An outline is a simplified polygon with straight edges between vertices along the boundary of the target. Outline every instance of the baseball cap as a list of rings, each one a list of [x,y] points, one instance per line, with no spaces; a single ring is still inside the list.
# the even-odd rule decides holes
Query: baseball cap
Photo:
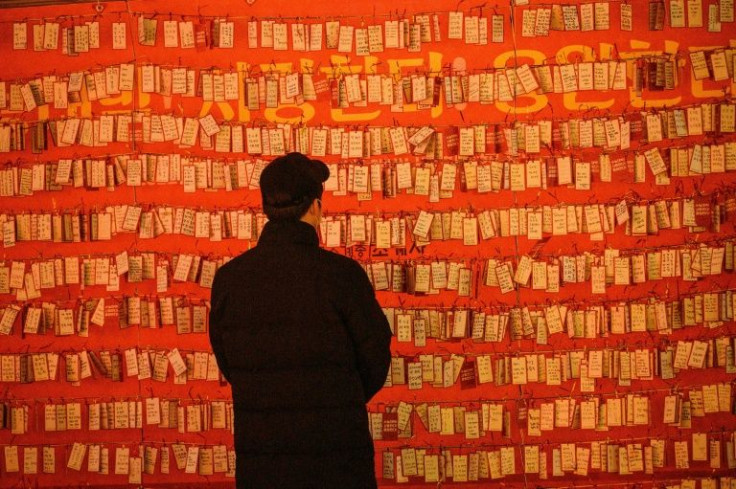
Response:
[[[276,158],[267,165],[261,173],[259,180],[264,207],[283,208],[302,204],[309,200],[321,197],[323,188],[321,184],[329,178],[329,168],[321,161],[309,158],[299,152],[293,152]]]

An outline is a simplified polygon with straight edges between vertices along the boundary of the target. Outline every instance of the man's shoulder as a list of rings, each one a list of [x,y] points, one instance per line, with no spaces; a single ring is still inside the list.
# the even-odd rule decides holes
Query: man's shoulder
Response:
[[[320,259],[336,269],[342,270],[346,273],[351,274],[360,273],[364,274],[365,272],[362,266],[355,260],[344,255],[320,248],[319,252],[320,254]]]
[[[222,265],[217,269],[217,275],[225,276],[237,270],[243,266],[252,259],[254,254],[255,248],[253,248],[242,253],[231,259]]]

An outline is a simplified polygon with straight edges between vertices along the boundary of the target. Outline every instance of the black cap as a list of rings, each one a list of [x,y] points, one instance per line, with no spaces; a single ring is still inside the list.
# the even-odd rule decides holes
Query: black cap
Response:
[[[264,207],[283,208],[302,204],[310,200],[321,197],[323,188],[321,184],[329,178],[329,169],[322,161],[311,159],[298,152],[293,152],[286,155],[276,158],[265,167],[260,176],[260,185]]]

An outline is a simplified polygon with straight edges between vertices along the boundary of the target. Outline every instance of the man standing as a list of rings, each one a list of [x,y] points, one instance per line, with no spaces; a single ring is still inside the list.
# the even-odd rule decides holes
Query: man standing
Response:
[[[264,211],[269,219],[256,247],[233,259],[217,271],[212,290],[210,320],[210,340],[221,371],[232,386],[235,415],[236,484],[238,488],[312,489],[337,488],[376,488],[374,454],[365,405],[383,385],[390,363],[390,330],[366,274],[356,261],[320,248],[317,231],[322,216],[321,199],[323,184],[330,174],[327,165],[298,153],[293,153],[274,159],[262,172],[260,182]]]

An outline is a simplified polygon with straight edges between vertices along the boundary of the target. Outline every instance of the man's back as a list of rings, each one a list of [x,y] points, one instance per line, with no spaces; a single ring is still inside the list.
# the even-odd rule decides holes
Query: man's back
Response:
[[[221,369],[232,385],[236,414],[235,438],[240,487],[373,487],[373,452],[365,404],[383,384],[390,360],[390,331],[363,270],[352,260],[320,249],[314,227],[299,221],[280,221],[267,223],[258,246],[233,260],[218,271],[213,289],[210,333],[213,347]],[[259,477],[265,477],[263,486],[257,483]],[[241,478],[253,484],[240,485]]]

